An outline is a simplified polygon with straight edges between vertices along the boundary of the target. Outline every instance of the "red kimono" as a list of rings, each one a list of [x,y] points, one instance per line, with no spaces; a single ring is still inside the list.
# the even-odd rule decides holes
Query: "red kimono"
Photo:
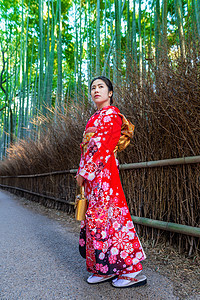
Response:
[[[87,123],[83,136],[83,142],[81,145],[81,158],[79,168],[77,173],[85,178],[84,182],[85,196],[89,200],[89,205],[86,214],[86,220],[82,221],[79,244],[79,249],[82,256],[86,258],[86,263],[88,272],[104,275],[116,274],[117,275],[136,272],[142,269],[141,261],[146,257],[134,227],[126,201],[119,176],[118,161],[113,152],[119,140],[121,133],[122,120],[119,114],[119,109],[113,106],[107,106],[94,113]]]

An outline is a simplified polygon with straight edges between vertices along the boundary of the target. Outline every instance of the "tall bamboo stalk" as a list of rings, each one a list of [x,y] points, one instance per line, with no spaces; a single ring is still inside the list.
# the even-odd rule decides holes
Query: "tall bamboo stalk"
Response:
[[[115,59],[116,71],[116,82],[115,82],[117,86],[120,84],[120,80],[121,64],[121,13],[120,15],[121,8],[118,0],[115,0],[115,29],[116,37],[115,44],[115,48],[116,54],[115,52],[116,61]]]
[[[137,48],[136,33],[136,15],[135,17],[136,13],[135,8],[136,0],[133,0],[133,7],[132,22],[132,56],[134,60],[134,63],[137,64]]]
[[[97,17],[96,28],[96,75],[99,76],[100,74],[100,0],[97,0],[97,15],[96,19]]]
[[[43,43],[44,45],[43,25],[43,0],[39,0],[39,37],[39,57],[40,61],[39,70],[39,74],[38,91],[38,110],[40,110],[40,109],[44,103],[43,102],[43,60],[44,54],[43,52],[44,48]]]
[[[168,49],[167,40],[167,11],[168,13],[167,8],[167,6],[168,0],[163,0],[162,7],[162,51],[163,55],[162,55],[163,57],[162,58],[165,62],[166,64],[168,57],[167,51],[168,53],[167,47]]]
[[[140,82],[140,86],[142,86],[142,82],[143,70],[143,62],[142,47],[142,40],[141,25],[141,0],[139,0],[139,14],[138,21],[139,37],[139,74]]]
[[[61,0],[58,0],[58,30],[57,47],[57,52],[58,70],[57,88],[56,103],[56,108],[62,106],[62,41],[61,37],[62,27],[61,10]]]
[[[182,59],[185,60],[186,58],[185,38],[184,35],[183,20],[182,5],[182,1],[180,0],[174,0],[176,14],[177,20],[178,31],[179,35],[180,49]]]
[[[198,0],[194,0],[195,7],[195,11],[197,26],[199,41],[200,39],[200,2]]]
[[[155,32],[155,50],[156,64],[157,68],[159,65],[160,49],[160,1],[158,0],[154,0],[156,1],[154,9],[154,20],[155,26],[154,24],[155,30],[154,28]]]

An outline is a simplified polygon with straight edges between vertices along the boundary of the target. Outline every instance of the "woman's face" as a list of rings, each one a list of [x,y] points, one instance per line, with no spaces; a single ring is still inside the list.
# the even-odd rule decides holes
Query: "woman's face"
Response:
[[[109,92],[108,87],[104,81],[100,79],[96,79],[92,84],[91,89],[91,95],[92,99],[96,105],[98,109],[100,109],[106,106],[110,105],[110,98],[112,95],[112,91],[110,91]]]

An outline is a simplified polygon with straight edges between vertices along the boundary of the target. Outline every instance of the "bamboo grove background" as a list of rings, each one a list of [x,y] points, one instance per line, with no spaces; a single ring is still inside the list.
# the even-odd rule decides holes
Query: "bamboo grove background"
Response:
[[[199,117],[200,81],[200,58],[199,54],[200,32],[200,1],[194,0],[107,1],[63,1],[59,0],[19,1],[13,0],[0,3],[1,26],[0,33],[0,121],[0,153],[2,161],[0,165],[0,175],[34,174],[74,168],[78,166],[80,155],[79,145],[86,122],[94,110],[88,91],[89,82],[93,76],[102,74],[111,78],[115,87],[115,104],[136,126],[134,139],[126,151],[118,156],[121,163],[128,163],[199,155],[200,121]],[[199,185],[199,164],[185,166],[167,167],[121,172],[123,186],[131,212],[135,215],[199,227],[200,222]],[[199,240],[173,234],[165,235],[159,231],[146,229],[141,226],[142,234],[155,242],[162,238],[184,250],[197,254],[199,250]],[[50,189],[55,182],[51,180],[44,185]],[[68,188],[75,189],[75,183],[70,179]],[[60,193],[66,196],[66,191]]]

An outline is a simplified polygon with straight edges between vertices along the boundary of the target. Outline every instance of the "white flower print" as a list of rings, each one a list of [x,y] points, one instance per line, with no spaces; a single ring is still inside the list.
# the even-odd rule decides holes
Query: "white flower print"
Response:
[[[113,225],[113,227],[115,230],[119,229],[120,225],[118,222],[114,222]]]
[[[131,240],[135,238],[135,234],[132,232],[128,232],[129,239]]]
[[[92,180],[91,181],[95,178],[95,174],[93,173],[92,173],[88,175],[88,180]]]
[[[125,246],[125,250],[129,253],[132,253],[134,251],[133,247],[131,243],[129,243]]]
[[[82,159],[80,162],[80,167],[82,168],[84,165],[84,161]]]
[[[105,255],[102,251],[99,255],[99,259],[102,260],[105,258]]]
[[[129,242],[129,239],[126,233],[119,231],[121,232],[116,233],[114,237],[113,238],[113,245],[119,249],[124,249],[125,245]]]
[[[85,225],[85,221],[81,221],[81,227],[82,229]]]
[[[111,187],[110,189],[110,195],[114,194],[113,193],[113,189]]]
[[[108,271],[108,265],[104,265],[106,266],[102,266],[101,265],[100,270],[102,273],[107,273]]]
[[[116,247],[112,247],[110,251],[112,255],[118,255],[119,251]]]
[[[115,255],[111,255],[109,258],[110,265],[111,264],[115,264],[116,263],[117,257]]]
[[[106,196],[106,200],[109,201],[110,200],[110,196]]]
[[[127,228],[130,229],[134,228],[133,223],[132,221],[128,221],[126,225]]]
[[[88,162],[85,166],[86,171],[90,172],[94,172],[97,167],[97,165],[93,162]]]
[[[105,239],[107,235],[106,231],[102,231],[101,233],[102,237],[102,239]]]
[[[84,176],[86,172],[83,168],[79,173],[80,175],[84,177]]]
[[[139,259],[141,259],[142,255],[143,256],[142,252],[137,252],[136,254],[136,258]]]
[[[140,261],[136,258],[133,258],[132,263],[133,261],[133,265],[135,265]]]
[[[104,122],[110,122],[111,120],[112,119],[108,116],[107,116],[105,117],[104,118]]]
[[[108,109],[105,114],[108,115],[113,113],[113,110],[112,109]]]
[[[102,252],[105,253],[107,252],[109,245],[107,240],[105,243],[104,241],[102,248]]]
[[[116,196],[115,198],[114,196],[113,201],[116,205],[117,204],[119,200]]]
[[[82,248],[85,244],[85,240],[83,239],[79,239],[79,244]]]
[[[113,208],[111,206],[108,210],[108,216],[110,219],[113,215]]]
[[[99,149],[101,146],[101,142],[97,142],[96,144]]]
[[[105,178],[106,176],[109,180],[110,176],[110,171],[109,170],[105,168],[104,171]]]
[[[124,225],[121,231],[124,232],[128,232],[127,226],[126,228]]]
[[[101,140],[101,138],[99,137],[94,137],[96,138],[91,138],[89,142],[88,147],[92,146],[90,145],[93,144],[91,145],[95,144]]]
[[[127,207],[122,207],[121,210],[123,216],[124,214],[124,216],[129,212]]]
[[[123,259],[125,259],[128,255],[129,254],[125,251],[121,251],[120,253],[120,257]]]
[[[109,189],[109,183],[105,182],[103,182],[102,187],[104,191],[108,191]]]
[[[109,155],[105,157],[105,161],[107,164],[109,157],[110,159],[110,155]]]

